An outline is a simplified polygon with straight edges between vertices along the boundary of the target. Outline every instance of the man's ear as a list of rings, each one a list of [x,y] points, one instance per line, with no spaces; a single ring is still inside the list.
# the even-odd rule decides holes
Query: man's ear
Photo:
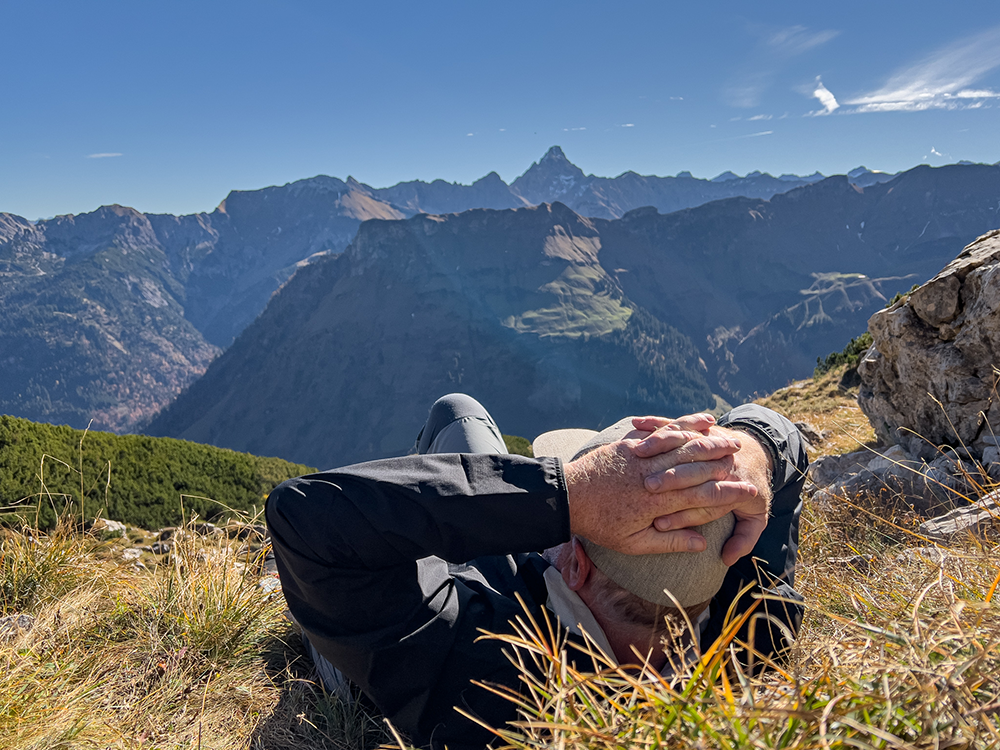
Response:
[[[564,581],[571,590],[578,591],[583,588],[589,578],[593,565],[578,537],[573,536],[571,540],[567,564],[562,567],[561,572]]]

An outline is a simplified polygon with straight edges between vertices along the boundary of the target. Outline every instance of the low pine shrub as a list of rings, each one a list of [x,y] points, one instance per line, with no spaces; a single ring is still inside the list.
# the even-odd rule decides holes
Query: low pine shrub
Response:
[[[262,508],[265,495],[284,479],[315,471],[310,467],[174,439],[84,431],[0,415],[0,506],[6,507],[8,523],[28,523],[40,529],[52,529],[65,508],[73,506],[77,517],[92,518],[97,515],[150,529],[181,523],[186,515],[196,514],[203,519],[213,519],[235,510],[252,514]]]

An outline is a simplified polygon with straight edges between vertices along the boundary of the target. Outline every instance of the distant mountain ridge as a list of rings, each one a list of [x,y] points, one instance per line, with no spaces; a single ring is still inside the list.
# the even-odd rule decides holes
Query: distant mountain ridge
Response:
[[[142,423],[206,370],[207,364],[261,313],[271,296],[299,269],[323,257],[343,252],[366,219],[401,220],[423,213],[449,214],[473,208],[509,209],[558,198],[581,216],[618,217],[645,205],[663,212],[738,194],[761,200],[812,184],[815,177],[752,175],[703,181],[683,173],[675,177],[644,177],[631,172],[612,179],[584,175],[556,146],[509,186],[493,172],[472,185],[414,181],[376,190],[355,180],[320,176],[277,187],[231,192],[214,212],[182,216],[143,214],[130,208],[112,205],[90,213],[35,222],[0,213],[0,354],[7,376],[0,381],[0,412],[84,428],[92,416],[98,428],[125,432]],[[856,184],[890,177],[861,169],[851,180]]]
[[[766,199],[732,198],[669,214],[642,207],[616,220],[584,218],[560,203],[527,208],[416,216],[404,221],[368,221],[345,252],[302,269],[210,369],[148,427],[152,432],[327,466],[406,452],[433,398],[452,390],[468,391],[486,402],[506,431],[529,436],[560,426],[604,426],[629,413],[676,413],[741,401],[810,374],[818,356],[840,349],[892,295],[928,278],[973,238],[1000,226],[1000,166],[957,166],[913,169],[888,182],[861,188],[841,175]]]

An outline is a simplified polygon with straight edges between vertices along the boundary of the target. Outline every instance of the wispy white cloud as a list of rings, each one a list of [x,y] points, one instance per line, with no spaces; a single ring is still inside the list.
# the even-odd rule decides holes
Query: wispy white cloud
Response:
[[[765,91],[772,86],[775,77],[793,59],[832,40],[840,33],[834,30],[812,31],[800,24],[784,28],[764,30],[749,61],[744,62],[738,75],[723,92],[725,100],[733,106],[748,108],[758,106]]]
[[[746,118],[750,121],[758,121],[771,120],[773,115],[767,114],[759,114]]]
[[[621,124],[620,127],[626,128],[630,128],[634,127],[634,124],[632,123],[628,123],[624,124]]]
[[[1000,65],[1000,26],[996,26],[970,38],[957,42],[938,50],[926,58],[895,72],[882,87],[847,101],[854,108],[848,111],[859,113],[894,111],[922,111],[932,109],[974,109],[982,107],[987,100],[1000,98],[1000,93],[988,88],[969,88],[977,81]]]
[[[931,153],[935,155],[940,157],[944,155],[943,154],[937,151],[935,147],[931,146]]]
[[[571,128],[563,128],[564,133],[565,132],[584,131],[588,128],[584,127],[575,127]]]
[[[740,138],[751,138],[765,136],[773,134],[774,130],[768,130],[766,131],[762,131],[741,136],[737,136]]]
[[[784,57],[791,57],[799,55],[823,44],[835,38],[839,32],[832,30],[827,30],[816,32],[809,31],[805,26],[797,25],[774,31],[765,38],[765,43]]]
[[[97,159],[119,157],[123,155],[122,153],[114,152],[107,152],[103,153],[95,153],[87,155],[86,158],[93,159]]]
[[[829,115],[841,107],[834,94],[827,89],[818,76],[812,91],[812,96],[818,100],[822,107],[822,109],[807,113],[811,116],[816,116]]]
[[[467,132],[467,137],[471,137],[474,136],[474,133],[470,132],[468,134]]]
[[[679,96],[671,96],[668,98],[672,101],[683,101],[685,97]]]

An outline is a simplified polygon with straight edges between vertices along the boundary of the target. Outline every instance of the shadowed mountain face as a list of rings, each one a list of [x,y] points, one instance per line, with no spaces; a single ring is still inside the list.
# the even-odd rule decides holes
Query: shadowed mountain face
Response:
[[[558,204],[516,211],[473,211],[448,217],[420,216],[404,222],[367,222],[346,253],[309,267],[295,276],[209,373],[151,425],[149,431],[251,450],[274,447],[287,454],[312,456],[320,467],[405,452],[413,443],[431,401],[446,392],[463,390],[487,402],[505,429],[523,434],[574,424],[609,424],[625,412],[684,411],[714,403],[692,344],[676,331],[631,306],[598,261],[600,242],[592,223]]]
[[[629,413],[676,414],[717,405],[716,394],[733,403],[810,374],[817,357],[842,347],[893,294],[929,277],[973,238],[1000,224],[1000,167],[917,168],[888,183],[862,189],[836,177],[764,201],[738,198],[667,215],[643,208],[616,220],[584,219],[559,203],[536,208],[366,222],[346,253],[301,270],[227,352],[150,427],[151,431],[325,466],[404,452],[411,444],[431,402],[446,391],[463,390],[481,399],[496,415],[503,430],[532,437],[542,430],[566,426],[602,427]]]
[[[171,275],[169,262],[145,215],[116,205],[82,217],[60,217],[40,227],[7,215],[0,215],[0,356],[4,368],[0,387],[0,412],[85,428],[92,417],[96,429],[123,430],[155,413],[166,401],[203,372],[219,350],[207,342],[183,314],[184,287]]]
[[[632,300],[692,338],[709,367],[711,387],[731,399],[741,400],[756,392],[767,392],[809,374],[817,357],[842,348],[845,342],[865,329],[868,317],[889,297],[929,278],[973,239],[1000,224],[1000,168],[978,165],[912,169],[891,182],[861,189],[840,176],[760,202],[737,198],[663,216],[649,211],[632,212],[619,221],[602,225],[602,265],[614,269],[624,292]]]

